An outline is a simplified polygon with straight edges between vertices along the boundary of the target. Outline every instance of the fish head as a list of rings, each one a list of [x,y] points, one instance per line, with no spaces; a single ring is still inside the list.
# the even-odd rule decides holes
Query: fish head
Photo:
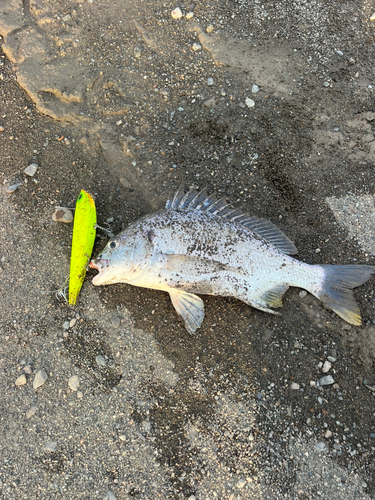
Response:
[[[90,267],[98,270],[100,272],[91,280],[95,286],[99,286],[116,283],[131,283],[142,272],[149,263],[151,259],[153,251],[153,247],[147,239],[141,237],[135,238],[125,234],[120,234],[109,241],[103,250],[96,258],[91,260]]]

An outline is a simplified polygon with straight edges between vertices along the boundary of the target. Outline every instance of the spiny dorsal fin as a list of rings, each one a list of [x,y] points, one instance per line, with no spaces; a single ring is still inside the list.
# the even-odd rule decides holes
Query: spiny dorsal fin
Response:
[[[180,186],[172,200],[168,200],[165,207],[168,210],[193,209],[207,212],[237,223],[242,225],[255,232],[277,248],[281,252],[287,254],[297,254],[297,249],[287,236],[271,222],[263,218],[259,218],[255,216],[250,216],[243,212],[241,208],[233,208],[231,204],[227,204],[225,196],[219,199],[215,194],[207,195],[207,187],[198,192],[195,187],[191,187],[185,194],[184,186]]]

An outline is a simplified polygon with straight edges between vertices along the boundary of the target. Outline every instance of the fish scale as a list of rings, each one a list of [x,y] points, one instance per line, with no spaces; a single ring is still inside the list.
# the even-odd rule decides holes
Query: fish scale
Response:
[[[214,195],[207,196],[207,189],[198,192],[194,187],[186,192],[181,187],[172,199],[167,202],[164,210],[139,219],[110,241],[100,255],[91,261],[90,266],[100,271],[91,281],[98,286],[114,283],[124,283],[168,292],[176,311],[182,318],[188,331],[193,334],[201,325],[204,318],[204,304],[199,294],[234,297],[260,310],[274,314],[279,314],[271,308],[282,307],[282,295],[291,286],[305,289],[321,300],[347,322],[356,325],[361,325],[360,312],[352,294],[352,289],[366,282],[375,272],[375,267],[366,265],[309,265],[292,257],[297,251],[293,243],[270,221],[243,213],[241,209],[235,209]]]

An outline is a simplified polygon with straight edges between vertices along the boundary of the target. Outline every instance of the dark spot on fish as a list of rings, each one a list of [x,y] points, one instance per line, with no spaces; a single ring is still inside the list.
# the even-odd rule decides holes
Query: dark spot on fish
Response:
[[[80,201],[82,199],[83,195],[81,192],[77,200],[78,201]]]
[[[155,233],[153,229],[152,229],[148,231],[147,234],[148,239],[149,243],[151,243],[152,244],[155,237]]]

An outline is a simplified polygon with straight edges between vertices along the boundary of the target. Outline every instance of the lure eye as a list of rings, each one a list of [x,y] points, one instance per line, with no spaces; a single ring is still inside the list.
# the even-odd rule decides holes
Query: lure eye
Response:
[[[108,245],[110,249],[114,249],[118,247],[119,243],[119,241],[117,240],[112,240]]]

